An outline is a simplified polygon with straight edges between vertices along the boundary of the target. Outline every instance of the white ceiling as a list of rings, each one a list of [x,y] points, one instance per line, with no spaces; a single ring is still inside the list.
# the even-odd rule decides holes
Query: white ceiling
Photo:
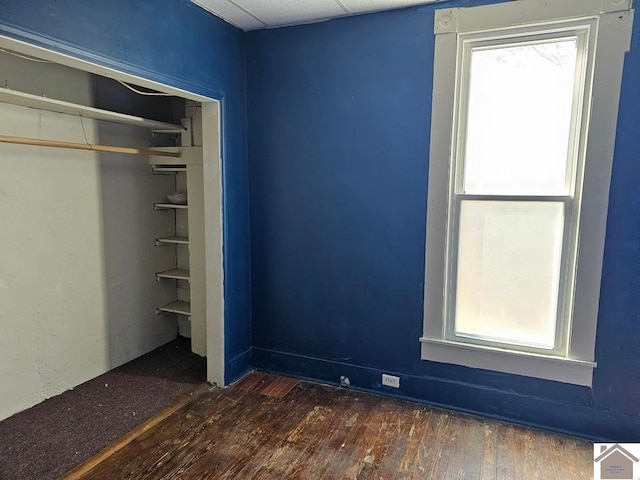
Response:
[[[244,30],[251,30],[314,22],[347,15],[378,11],[429,3],[442,0],[191,0],[196,4],[234,25]]]

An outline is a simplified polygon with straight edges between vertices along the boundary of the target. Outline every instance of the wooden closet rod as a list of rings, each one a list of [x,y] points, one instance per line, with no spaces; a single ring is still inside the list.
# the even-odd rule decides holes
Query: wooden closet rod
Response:
[[[111,146],[87,144],[37,139],[21,137],[17,137],[0,135],[0,143],[6,143],[28,145],[85,150],[89,150],[105,152],[139,155],[169,157],[180,158],[181,154],[173,152],[142,150],[137,148]]]

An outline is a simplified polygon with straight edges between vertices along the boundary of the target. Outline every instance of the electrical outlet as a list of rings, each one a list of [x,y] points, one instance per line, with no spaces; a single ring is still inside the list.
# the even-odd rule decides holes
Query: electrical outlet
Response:
[[[384,374],[382,374],[382,385],[383,385],[395,388],[399,388],[400,386],[400,378],[396,376]]]

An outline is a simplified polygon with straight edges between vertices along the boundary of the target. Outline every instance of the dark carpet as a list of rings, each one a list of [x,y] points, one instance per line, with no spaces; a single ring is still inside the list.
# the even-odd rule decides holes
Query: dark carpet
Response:
[[[183,395],[206,382],[206,360],[190,352],[190,339],[178,339],[107,373],[0,422],[0,480],[37,480],[54,479],[86,460],[135,427],[174,402]]]

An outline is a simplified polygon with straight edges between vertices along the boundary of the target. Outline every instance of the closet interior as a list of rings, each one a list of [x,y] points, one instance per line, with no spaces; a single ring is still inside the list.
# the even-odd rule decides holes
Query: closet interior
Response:
[[[0,301],[4,307],[0,317],[4,331],[0,343],[0,379],[7,397],[0,409],[1,419],[96,376],[173,340],[177,334],[191,338],[193,352],[206,356],[206,273],[204,208],[202,110],[201,103],[4,49],[0,50],[0,219]]]

